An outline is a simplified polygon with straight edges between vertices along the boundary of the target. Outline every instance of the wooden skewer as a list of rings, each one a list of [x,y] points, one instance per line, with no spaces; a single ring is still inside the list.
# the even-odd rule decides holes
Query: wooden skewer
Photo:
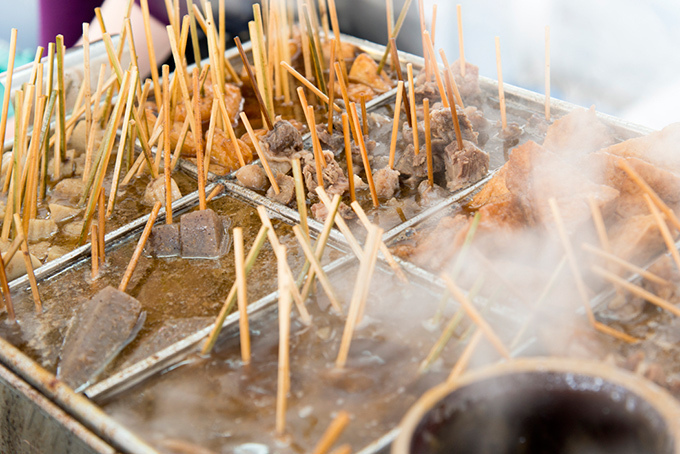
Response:
[[[300,216],[300,224],[304,233],[306,238],[310,238],[307,216],[306,198],[304,190],[304,183],[301,166],[300,158],[296,158],[291,161],[295,185],[296,199],[298,208],[298,212]]]
[[[669,251],[675,262],[677,268],[680,270],[680,254],[666,223],[663,219],[660,212],[653,202],[651,198],[647,193],[642,195],[647,203],[652,214]]]
[[[166,224],[173,224],[172,199],[172,182],[171,175],[172,171],[171,166],[170,133],[172,125],[170,118],[170,97],[171,99],[169,80],[169,65],[163,65],[162,70],[163,83],[162,98],[164,113],[163,125],[164,139],[164,172],[165,194],[165,212]]]
[[[267,128],[272,131],[273,127],[272,119],[270,117],[256,81],[253,72],[241,43],[240,39],[237,35],[234,39],[236,44],[244,66],[247,72],[249,80],[253,88],[262,115],[265,120]]]
[[[586,287],[576,261],[574,252],[571,244],[568,238],[556,200],[551,197],[548,201],[550,207],[556,224],[559,236],[561,241],[573,276],[584,308],[588,319],[591,325],[597,330],[613,336],[626,342],[633,343],[638,341],[635,338],[596,321],[591,307]]]
[[[591,268],[593,272],[609,281],[618,287],[627,289],[629,291],[633,294],[671,313],[676,316],[680,317],[680,308],[679,308],[666,300],[648,291],[643,288],[624,279],[611,272],[597,266],[592,266]]]
[[[361,105],[362,117],[363,135],[367,135],[369,134],[368,127],[368,122],[366,106],[366,96],[362,94],[361,97]]]
[[[289,73],[299,81],[328,106],[330,106],[332,102],[327,95],[322,92],[307,79],[286,62],[285,61],[281,61],[280,65],[286,69]],[[334,110],[342,113],[342,109],[336,105],[332,104]]]
[[[355,142],[358,142],[362,157],[366,178],[368,182],[374,207],[379,207],[379,202],[373,178],[367,151],[363,136],[360,127],[355,103],[350,103],[350,114],[353,118],[355,138]]]
[[[314,253],[318,261],[321,260],[329,237],[332,229],[337,211],[341,201],[341,197],[337,194],[335,194],[331,203],[331,207],[327,208],[328,213],[322,231],[317,240]],[[314,269],[310,269],[311,265],[309,261],[306,261],[298,279],[298,283],[300,283],[306,274],[307,277],[301,292],[302,298],[305,301],[309,295],[315,275]]]
[[[345,107],[349,106],[349,98],[347,88],[347,86],[343,78],[344,77],[340,77],[341,73],[340,74],[341,69],[339,63],[337,62],[333,65],[335,70],[335,71],[338,76],[338,82],[340,85],[341,93]]]
[[[352,450],[352,448],[350,444],[346,443],[332,450],[329,454],[351,454]]]
[[[2,111],[0,117],[0,147],[4,147],[4,142],[6,131],[10,98],[14,67],[17,42],[17,29],[12,27],[11,31],[9,52],[8,65],[6,73],[5,90],[3,97]],[[1,163],[0,161],[0,173],[1,171]]]
[[[315,166],[317,178],[317,185],[324,187],[323,171],[323,167],[325,167],[325,157],[319,141],[314,118],[314,110],[313,106],[306,106],[305,109],[307,112],[307,118],[312,138],[313,150],[315,161]]]
[[[195,118],[192,104],[187,85],[187,75],[183,63],[183,59],[178,46],[175,34],[175,31],[172,26],[166,26],[168,37],[171,45],[171,49],[176,67],[176,74],[175,79],[178,80],[184,102],[184,106],[186,110],[186,115],[190,120],[191,127],[195,140],[198,141],[200,137],[198,127],[195,123]]]
[[[88,130],[85,161],[82,180],[85,182],[90,172],[94,147],[96,132],[99,128],[98,121],[98,117],[99,111],[98,107],[104,88],[103,88],[106,66],[102,63],[100,67],[97,86],[95,92],[94,101],[93,99],[94,107],[92,121]]]
[[[207,355],[213,347],[221,330],[225,320],[237,298],[237,283],[234,282],[217,318],[212,330],[201,351],[201,355]],[[262,225],[248,254],[245,260],[246,277],[251,270],[267,237],[267,227]],[[222,187],[221,184],[216,187]]]
[[[234,131],[232,124],[232,120],[229,116],[223,94],[219,91],[217,86],[214,83],[213,87],[213,91],[217,99],[220,111],[227,128],[228,135],[233,144],[237,154],[241,167],[246,165],[244,157]]]
[[[390,169],[394,169],[395,158],[397,139],[400,123],[400,118],[402,98],[402,92],[404,83],[400,80],[397,87],[396,98],[394,110],[394,115],[392,132],[390,146],[390,151],[388,165]]]
[[[424,59],[424,66],[426,74],[426,81],[429,82],[432,76],[431,69],[431,62],[428,54],[426,50],[426,46],[424,40],[421,43],[423,51]],[[420,35],[422,39],[426,30],[423,0],[418,0],[418,7],[420,27]]]
[[[423,40],[426,45],[426,50],[429,54],[433,65],[433,69],[435,77],[436,82],[442,103],[445,108],[449,107],[448,99],[445,95],[445,90],[440,71],[437,63],[435,49],[434,51],[433,37],[431,40],[427,30],[423,35]]]
[[[468,344],[459,358],[447,379],[447,383],[452,383],[464,372],[468,365],[471,357],[474,351],[482,338],[483,332],[480,328],[477,328],[474,334]]]
[[[581,247],[586,251],[594,254],[598,256],[623,267],[633,273],[638,274],[649,281],[654,282],[660,285],[670,285],[671,282],[643,268],[637,266],[611,253],[593,246],[584,242]]]
[[[162,204],[159,200],[155,204],[150,214],[144,229],[135,249],[118,288],[120,291],[125,292],[140,258],[144,247],[151,233],[154,224]]]
[[[314,454],[326,454],[337,440],[349,423],[350,421],[350,414],[342,409],[336,416],[330,424],[317,444],[312,452]]]
[[[202,133],[200,107],[199,69],[195,66],[192,72],[193,92],[193,112],[195,116],[194,125],[195,123],[197,129],[194,130],[194,142],[196,150],[197,166],[197,174],[199,198],[199,209],[204,210],[207,208],[206,203],[204,165],[204,152],[202,140]]]
[[[296,225],[293,230],[297,239],[306,258],[310,264],[326,293],[329,300],[334,309],[340,313],[342,313],[342,308],[337,298],[328,278],[305,236],[300,227]]]
[[[91,236],[91,276],[93,280],[98,276],[99,270],[99,262],[98,243],[97,239],[99,235],[97,225],[92,224],[90,238]]]
[[[412,0],[406,0],[401,10],[397,20],[390,37],[396,40],[403,25],[409,8]],[[378,66],[377,73],[380,74],[386,62],[390,50],[386,48],[384,53]]]
[[[224,191],[225,187],[220,184],[217,184],[209,194],[206,199],[207,202],[209,202]]]
[[[239,227],[235,227],[233,230],[234,248],[236,277],[237,295],[239,315],[239,326],[241,353],[242,360],[244,364],[249,364],[251,360],[250,335],[247,308],[247,295],[244,248],[243,237],[243,230]]]
[[[42,303],[31,259],[28,248],[28,245],[18,212],[13,214],[14,225],[17,232],[22,231],[23,240],[21,243],[21,248],[22,254],[31,288],[31,290],[34,301],[36,313],[42,313]]]
[[[340,347],[335,364],[337,368],[344,368],[348,355],[353,333],[362,311],[362,307],[368,292],[368,288],[374,269],[371,265],[376,263],[368,259],[376,254],[378,249],[379,240],[382,234],[382,229],[376,226],[372,226],[369,232],[363,254],[367,259],[361,261],[357,278],[353,291],[349,311],[344,329]]]
[[[64,75],[64,60],[65,47],[63,41],[63,35],[56,35],[56,42],[57,69],[58,101],[58,116],[57,114],[59,133],[59,147],[55,146],[54,165],[54,179],[58,181],[61,177],[61,163],[63,154],[66,150],[65,112],[65,98]]]
[[[451,83],[455,97],[455,101],[463,110],[465,107],[456,82],[452,74],[451,75]],[[448,71],[451,72],[451,67],[445,54],[444,49],[440,49],[440,55],[444,64],[445,72],[445,78],[446,76],[446,70],[450,70]]]
[[[459,51],[460,55],[459,59],[460,65],[460,72],[462,77],[464,78],[466,73],[466,67],[464,49],[463,31],[462,22],[462,16],[461,5],[457,3],[457,17],[458,27],[459,47]]]
[[[545,30],[545,118],[549,123],[551,116],[551,111],[550,106],[551,102],[550,93],[550,27],[546,25]]]
[[[417,116],[416,111],[415,90],[413,76],[413,70],[411,62],[407,66],[408,78],[410,94],[409,92],[410,112],[413,137],[414,153],[416,155],[420,154],[419,153],[419,142]]]
[[[448,289],[465,310],[468,315],[502,356],[508,360],[510,357],[510,353],[491,327],[481,315],[460,288],[452,281],[450,277],[444,274],[442,278]]]
[[[204,182],[208,178],[210,170],[210,165],[216,125],[218,118],[218,112],[219,110],[218,101],[215,96],[212,101],[211,114],[208,131],[206,138],[206,147],[204,159],[204,175],[203,173]]]
[[[428,175],[428,179],[430,187],[434,187],[433,165],[431,135],[430,118],[429,99],[425,98],[423,99],[424,115],[424,126],[426,145],[426,152]]]
[[[347,167],[349,187],[350,193],[350,198],[352,202],[356,201],[356,195],[354,181],[353,164],[351,146],[350,129],[349,122],[349,118],[346,112],[343,112],[342,117],[343,130],[345,149],[345,155]]]
[[[437,9],[438,5],[435,3],[433,6],[431,25],[431,33],[430,31],[432,45],[434,46],[437,17]],[[431,53],[432,59],[436,62],[436,58],[434,52]],[[434,67],[436,71],[436,63],[435,63]]]
[[[278,245],[277,250],[278,277],[279,297],[279,344],[278,367],[277,390],[276,419],[276,433],[282,436],[285,432],[287,400],[287,396],[290,386],[290,366],[289,359],[290,323],[291,303],[290,298],[292,285],[287,273],[288,267],[286,260],[286,250],[285,246]]]
[[[5,260],[0,256],[0,284],[2,288],[2,293],[6,308],[8,316],[7,321],[10,323],[16,323],[16,317],[10,292],[8,280],[5,267]],[[10,259],[6,261],[9,263]]]
[[[334,220],[336,224],[347,241],[355,255],[359,260],[363,260],[363,251],[343,218],[337,213]],[[330,214],[332,211],[332,202],[330,198],[323,188],[317,186],[316,191],[320,199]]]
[[[412,128],[412,121],[408,104],[408,96],[399,58],[395,39],[390,39],[390,50],[394,59],[396,63],[396,69],[398,80],[402,82],[402,98],[404,101],[404,110],[407,121],[410,128]]]
[[[18,230],[20,231],[16,231],[15,238],[10,245],[10,246],[6,252],[2,254],[4,260],[6,264],[9,264],[18,250],[20,249],[22,244],[25,239],[24,235],[23,230]]]
[[[83,30],[83,50],[84,72],[83,85],[84,89],[85,103],[86,111],[85,109],[86,125],[86,134],[89,134],[92,124],[92,108],[91,103],[92,99],[91,86],[91,77],[90,73],[91,69],[90,62],[90,52],[89,29],[89,23],[85,22],[82,24]]]
[[[500,41],[498,36],[495,37],[496,59],[498,78],[498,82],[499,98],[501,115],[502,127],[504,131],[507,127],[507,123],[505,103],[504,86],[503,87],[502,69],[500,49]]]
[[[260,146],[259,141],[252,128],[244,112],[240,112],[240,117],[243,123],[246,128],[256,150],[256,152],[263,166],[273,188],[276,194],[280,194],[280,189],[276,180],[273,174],[266,158]]]
[[[596,203],[594,198],[591,194],[588,198],[588,202],[593,220],[595,225],[598,236],[602,249],[607,252],[611,252],[610,245],[603,217],[601,211],[599,207]]]
[[[666,216],[668,220],[672,223],[676,230],[680,230],[680,221],[673,210],[664,202],[654,190],[632,167],[627,161],[626,159],[621,159],[615,164],[620,168],[626,172],[629,176],[642,190],[645,193],[651,198],[654,203]]]
[[[379,248],[388,263],[393,270],[400,281],[407,283],[408,280],[401,267],[396,261],[382,239],[380,241]],[[362,224],[367,230],[370,228],[371,224],[364,210],[357,201],[352,201],[351,206]]]
[[[277,258],[278,260],[281,255],[281,245],[267,212],[265,207],[260,205],[257,209],[258,213],[263,225],[267,227],[267,236]],[[311,318],[296,285],[290,285],[290,291],[299,313],[302,322],[308,326],[311,322]],[[286,263],[285,272],[288,276],[291,282],[295,282],[294,278],[290,269]]]
[[[334,88],[335,70],[334,66],[335,60],[335,40],[331,38],[330,46],[331,48],[329,64],[329,73],[328,94],[329,98],[328,109],[328,117],[327,121],[328,133],[332,135],[333,131],[333,110],[330,106],[334,106],[334,95],[335,97]]]
[[[148,4],[148,0],[141,0],[140,3],[142,11],[147,48],[152,80],[153,80],[154,95],[157,103],[161,98],[161,88],[157,66],[157,62],[151,29],[149,8]]]
[[[391,37],[394,25],[393,6],[393,0],[386,0],[386,8],[387,30],[388,38]]]
[[[97,237],[98,244],[99,259],[103,262],[105,261],[105,242],[106,220],[104,204],[105,194],[104,188],[101,188],[99,193],[98,202],[98,239]]]
[[[336,73],[339,81],[347,74],[346,65],[341,51],[342,47],[340,36],[340,30],[336,7],[335,0],[328,0],[328,7],[331,19],[331,23],[333,31],[335,38],[335,43],[337,47],[337,53],[339,64],[342,70],[340,72],[336,68]],[[408,4],[412,0],[407,0]],[[344,79],[343,82],[347,82]]]
[[[454,96],[452,92],[455,82],[452,82],[453,78],[450,68],[445,69],[445,75],[447,95],[449,99],[449,108],[451,112],[454,128],[456,135],[457,145],[459,150],[463,150],[464,146],[457,112],[457,108],[454,100]]]

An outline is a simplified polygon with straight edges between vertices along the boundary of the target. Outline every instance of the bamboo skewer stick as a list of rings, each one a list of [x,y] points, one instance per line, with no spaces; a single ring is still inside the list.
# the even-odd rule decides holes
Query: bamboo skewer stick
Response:
[[[342,70],[338,71],[336,68],[336,73],[338,80],[343,79],[343,82],[348,82],[343,78],[347,73],[346,65],[341,51],[342,47],[340,36],[340,30],[336,7],[335,0],[328,0],[328,8],[330,13],[332,29],[335,37],[335,42],[337,49],[336,51],[339,63]],[[410,3],[411,0],[406,1]]]
[[[351,144],[349,120],[348,114],[343,111],[342,116],[343,131],[345,150],[345,154],[347,169],[347,175],[349,184],[350,198],[352,202],[356,201],[356,196],[354,180],[353,165],[353,161],[351,148]]]
[[[99,235],[97,225],[92,224],[90,229],[91,249],[91,276],[93,280],[98,276],[99,270],[99,262],[98,243],[97,239]]]
[[[298,212],[300,216],[300,224],[304,233],[306,238],[310,238],[307,216],[307,211],[303,177],[301,167],[300,158],[296,158],[291,161],[295,185],[296,199],[298,208]]]
[[[392,268],[399,280],[405,283],[409,281],[400,266],[396,261],[382,239],[381,238],[379,246],[380,251],[383,255],[391,268]],[[352,201],[351,206],[362,224],[366,230],[369,230],[371,223],[365,212],[357,201]]]
[[[105,230],[106,219],[104,205],[105,191],[102,187],[99,192],[98,201],[98,225],[97,223],[98,231],[98,235],[97,239],[99,256],[101,261],[104,262],[105,260]]]
[[[550,207],[557,227],[559,236],[563,246],[575,283],[588,319],[591,325],[597,330],[629,343],[633,343],[639,340],[601,323],[596,320],[593,313],[585,284],[577,264],[572,246],[568,238],[556,200],[551,197],[548,201]]]
[[[669,285],[672,283],[646,269],[637,266],[609,252],[586,243],[582,243],[582,247],[584,250],[625,268],[634,274],[638,274],[649,281],[662,285]]]
[[[61,179],[61,162],[63,154],[66,150],[65,112],[65,98],[64,75],[64,50],[63,35],[56,35],[56,42],[57,69],[58,99],[58,114],[59,142],[59,147],[55,147],[54,166],[54,176],[55,180]]]
[[[310,264],[326,293],[329,300],[334,309],[340,313],[342,313],[342,308],[337,298],[328,278],[310,245],[307,239],[299,226],[297,225],[293,227],[295,235],[307,260]]]
[[[456,135],[457,145],[459,150],[463,150],[464,146],[457,112],[457,108],[454,100],[454,96],[452,92],[455,82],[452,83],[453,77],[449,68],[445,69],[445,75],[447,95],[449,99],[449,108],[451,112],[453,124]]]
[[[238,159],[241,167],[245,166],[246,164],[245,160],[233,128],[232,124],[232,120],[229,116],[223,94],[219,91],[215,85],[213,85],[213,91],[217,99],[219,108],[230,139],[235,148]]]
[[[653,202],[651,198],[648,194],[644,194],[643,196],[652,214],[669,251],[679,271],[680,269],[680,254],[666,223],[663,219],[660,212]]]
[[[452,86],[453,92],[455,96],[455,102],[463,109],[465,108],[456,82],[451,72],[451,67],[445,54],[444,49],[440,49],[440,55],[444,64],[445,72],[444,71],[445,78],[450,77]],[[447,70],[450,74],[450,76],[446,76]],[[449,99],[449,104],[451,101]]]
[[[459,47],[459,51],[460,55],[459,59],[460,65],[460,72],[462,77],[464,78],[466,74],[466,67],[464,49],[463,31],[462,22],[462,16],[461,5],[457,3],[457,19],[458,27]]]
[[[288,72],[306,87],[316,96],[328,106],[332,104],[333,109],[339,112],[342,112],[342,109],[332,102],[329,97],[320,90],[306,78],[286,62],[285,61],[281,61],[280,65],[285,68]]]
[[[211,111],[211,115],[209,125],[206,141],[206,146],[204,160],[204,167],[203,178],[205,182],[209,176],[210,166],[210,162],[211,158],[215,132],[216,124],[218,117],[218,112],[219,108],[217,99],[213,98]]]
[[[162,78],[163,82],[162,99],[164,111],[163,129],[164,133],[164,171],[165,193],[165,212],[166,224],[173,224],[172,198],[171,160],[170,151],[170,132],[171,128],[170,111],[170,98],[171,98],[169,82],[169,69],[168,65],[163,65],[162,70]]]
[[[400,80],[397,87],[396,98],[394,110],[394,115],[392,132],[390,146],[389,158],[388,165],[390,169],[394,168],[396,148],[400,119],[402,96],[403,85],[403,81]]]
[[[175,36],[175,32],[171,26],[167,26],[167,30],[172,52],[176,67],[175,73],[176,71],[175,79],[178,80],[184,101],[184,106],[186,110],[186,116],[190,119],[190,123],[194,138],[197,142],[200,135],[198,132],[198,125],[195,124],[195,118],[191,101],[187,85],[187,77],[177,43]]]
[[[597,266],[592,266],[591,269],[594,273],[605,279],[620,288],[624,288],[633,294],[669,312],[678,317],[680,317],[680,308],[641,287],[630,282],[622,278],[611,272]]]
[[[334,444],[350,422],[350,416],[348,412],[341,410],[329,425],[319,441],[314,448],[312,452],[314,454],[326,454],[330,449],[333,444]]]
[[[350,102],[346,84],[343,78],[344,77],[340,77],[341,73],[340,72],[341,68],[338,62],[333,65],[335,70],[338,75],[338,82],[340,86],[341,93],[346,110]]]
[[[11,296],[5,265],[5,260],[0,255],[0,283],[2,290],[3,299],[5,303],[5,307],[7,311],[7,321],[12,324],[16,322],[16,317]],[[6,261],[9,263],[10,259]]]
[[[324,226],[320,235],[317,240],[314,253],[318,261],[321,260],[332,228],[334,224],[335,216],[336,215],[342,198],[336,193],[331,203],[332,206],[328,208],[328,215],[324,223]],[[314,269],[310,270],[311,266],[310,262],[306,260],[297,282],[300,283],[306,274],[307,277],[301,292],[302,299],[306,300],[309,295],[315,275]]]
[[[545,118],[549,123],[551,116],[551,111],[550,106],[551,102],[550,93],[550,27],[546,25],[545,30]]]
[[[364,254],[362,249],[343,218],[338,214],[336,213],[334,221],[347,241],[355,255],[359,260],[363,259]],[[329,213],[331,213],[332,203],[328,195],[323,188],[317,186],[316,191],[320,199],[327,209]]]
[[[35,276],[27,241],[25,237],[26,233],[23,229],[21,221],[18,213],[13,214],[14,225],[17,232],[22,231],[23,240],[20,246],[28,277],[34,302],[36,313],[40,314],[42,311],[42,303]]]
[[[406,89],[406,85],[401,68],[401,64],[399,59],[398,52],[395,39],[390,39],[389,45],[395,64],[396,71],[397,73],[398,81],[402,82],[402,98],[404,102],[404,108],[405,114],[409,127],[412,128],[412,121],[409,108],[408,101],[409,98]]]
[[[265,120],[267,128],[272,131],[273,127],[273,124],[268,112],[261,93],[260,92],[249,62],[241,44],[240,38],[236,37],[234,40],[236,44],[244,66],[247,72],[249,80],[253,88],[262,115]]]
[[[89,23],[85,22],[82,24],[83,29],[83,49],[84,71],[83,85],[84,89],[85,102],[86,134],[86,139],[87,141],[87,136],[90,132],[92,124],[92,108],[91,103],[92,99],[91,86],[90,48],[89,33]]]
[[[335,43],[335,39],[331,39],[330,44],[331,52],[330,50],[329,71],[328,96],[329,96],[328,109],[328,117],[327,121],[328,133],[332,135],[333,131],[333,110],[331,106],[335,106],[334,101],[335,91],[334,93],[335,71]]]
[[[259,206],[257,209],[259,215],[262,222],[267,228],[267,235],[276,256],[279,258],[281,254],[281,245],[279,241],[274,228],[264,206]],[[299,313],[302,322],[308,326],[311,322],[311,318],[297,287],[294,285],[290,285],[290,291]],[[286,264],[285,273],[288,275],[290,282],[296,282],[289,267]]]
[[[285,434],[287,400],[287,396],[290,386],[290,359],[289,361],[290,323],[291,303],[290,299],[292,283],[287,274],[288,267],[286,259],[286,250],[285,246],[277,246],[278,279],[279,299],[278,303],[279,313],[279,340],[277,390],[276,417],[276,431],[279,436]]]
[[[607,252],[611,252],[610,245],[603,217],[600,209],[592,195],[588,197],[588,202],[590,209],[592,218],[595,225],[598,236],[602,249]]]
[[[426,46],[426,52],[429,53],[432,64],[436,82],[444,108],[448,108],[449,106],[448,100],[445,94],[445,90],[440,71],[437,62],[436,54],[434,48],[433,39],[430,39],[430,36],[426,30],[423,35],[423,40]]]
[[[306,106],[305,109],[307,112],[307,118],[312,138],[313,152],[315,159],[315,166],[318,186],[324,187],[323,170],[322,170],[325,165],[325,157],[322,150],[316,129],[316,125],[314,119],[314,110],[312,106]]]
[[[240,112],[240,117],[251,139],[256,150],[256,152],[262,164],[270,182],[274,190],[277,195],[280,193],[280,189],[276,180],[273,174],[266,158],[260,146],[259,141],[252,128],[244,112]]]
[[[194,67],[192,74],[193,92],[193,112],[195,116],[194,125],[195,123],[197,129],[194,132],[194,143],[196,148],[197,168],[197,174],[199,198],[199,210],[206,210],[206,203],[204,165],[204,154],[202,139],[200,104],[199,71],[197,67]]]
[[[221,184],[217,184],[209,194],[206,199],[207,202],[209,202],[224,191],[225,188]]]
[[[392,33],[389,38],[396,40],[403,25],[409,8],[412,0],[406,0],[399,15],[394,27]],[[385,51],[378,66],[377,74],[380,74],[386,62],[389,53],[389,49],[385,49]]]
[[[446,275],[441,275],[447,288],[460,304],[468,315],[502,356],[508,360],[510,357],[510,353],[497,335],[490,326],[479,313],[468,298],[456,284],[452,281],[450,277]]]
[[[9,51],[8,65],[6,73],[5,90],[3,97],[2,111],[0,115],[0,147],[4,148],[4,144],[10,99],[16,51],[17,41],[17,29],[12,27],[11,31]],[[2,170],[1,166],[2,163],[0,161],[0,174]]]
[[[424,40],[421,43],[423,52],[424,60],[424,67],[426,75],[426,80],[428,83],[431,79],[431,62],[428,54],[426,50],[426,46]],[[423,0],[418,0],[418,8],[420,28],[420,34],[421,38],[424,38],[424,34],[426,30]]]
[[[20,248],[25,239],[24,233],[22,229],[16,232],[15,237],[7,251],[3,255],[3,260],[8,264],[10,263],[16,253]]]
[[[97,86],[95,92],[94,101],[94,109],[92,115],[92,120],[87,130],[87,140],[85,161],[82,180],[85,181],[90,172],[93,151],[95,140],[95,132],[98,128],[98,105],[101,98],[101,95],[104,89],[103,86],[105,74],[105,66],[102,62],[99,73]]]
[[[480,328],[477,328],[474,334],[468,344],[459,358],[447,379],[447,383],[452,383],[464,372],[468,365],[472,355],[482,338],[483,332]]]
[[[410,62],[407,66],[409,87],[409,97],[412,132],[413,136],[414,154],[417,155],[419,154],[419,146],[418,127],[416,110],[415,91],[414,83],[413,78],[413,70],[412,65]]]
[[[146,42],[148,53],[149,63],[151,71],[151,75],[153,82],[155,102],[161,101],[161,86],[158,73],[157,62],[151,29],[150,16],[148,2],[148,0],[140,0],[140,4],[142,12]]]
[[[388,40],[391,36],[393,31],[394,23],[394,17],[393,0],[386,0],[386,12],[387,34]]]
[[[627,161],[626,159],[621,159],[615,164],[620,168],[625,171],[628,175],[642,190],[645,193],[649,196],[657,207],[666,215],[668,220],[672,223],[675,229],[680,231],[680,221],[673,210],[664,202],[654,190],[632,167]]]
[[[154,224],[162,204],[161,202],[156,202],[150,214],[144,229],[135,249],[118,288],[120,291],[125,292],[134,272],[134,271],[143,251],[143,249],[151,233]]]
[[[236,301],[237,295],[237,283],[234,282],[217,318],[212,330],[201,351],[201,355],[207,355],[213,347],[222,328],[222,326],[233,305]],[[245,260],[245,270],[246,276],[249,274],[267,237],[268,228],[262,225],[250,250]]]
[[[362,307],[367,296],[370,282],[374,269],[375,261],[371,260],[377,253],[379,241],[383,230],[376,226],[372,226],[367,237],[366,246],[363,251],[364,259],[361,261],[357,278],[353,291],[349,310],[341,341],[340,347],[335,364],[336,368],[344,368],[348,355],[353,333],[363,311]]]
[[[430,31],[432,45],[434,46],[435,38],[436,27],[437,17],[437,9],[438,5],[435,3],[433,6],[431,25],[431,33]],[[433,67],[434,67],[436,71],[436,58],[434,52],[431,53],[432,57],[432,58],[435,63]]]
[[[234,249],[236,276],[237,296],[239,315],[239,328],[240,338],[241,356],[243,364],[249,364],[251,360],[250,335],[247,308],[247,296],[245,264],[244,261],[243,230],[239,227],[233,228]]]
[[[424,113],[424,127],[426,146],[426,155],[428,178],[429,183],[430,187],[434,186],[433,164],[432,149],[431,135],[430,116],[429,99],[424,97],[423,101]]]
[[[498,36],[495,37],[496,59],[498,78],[498,82],[499,98],[501,117],[502,124],[502,128],[504,131],[507,127],[507,122],[505,102],[504,85],[503,86],[502,69],[500,49],[500,40]]]
[[[361,97],[360,102],[362,114],[362,129],[363,135],[368,135],[369,133],[368,126],[368,122],[366,106],[366,96],[362,94]]]
[[[354,103],[350,103],[350,114],[354,123],[355,143],[358,143],[362,156],[362,160],[372,199],[374,207],[379,207],[379,202],[373,178],[367,151],[363,135],[361,133],[356,106]]]

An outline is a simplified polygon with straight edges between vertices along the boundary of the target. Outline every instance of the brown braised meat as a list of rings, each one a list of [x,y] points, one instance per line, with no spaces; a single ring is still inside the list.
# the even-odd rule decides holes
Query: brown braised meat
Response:
[[[463,150],[460,150],[456,141],[452,142],[445,148],[444,161],[446,174],[447,188],[452,191],[462,188],[479,180],[487,174],[489,167],[489,155],[470,141],[463,140]]]
[[[399,191],[399,172],[388,167],[385,167],[380,169],[373,174],[373,179],[378,198],[382,200],[389,200]]]
[[[279,194],[275,193],[273,186],[267,190],[267,197],[272,199],[282,204],[287,205],[291,203],[295,197],[295,183],[292,177],[282,173],[277,173],[276,180],[280,190]]]
[[[266,133],[259,139],[262,146],[262,150],[267,156],[269,160],[276,161],[290,161],[293,154],[302,150],[303,146],[302,137],[299,131],[289,122],[285,120],[279,120],[274,124],[274,128]]]
[[[336,161],[332,152],[325,150],[323,152],[326,163],[326,167],[322,169],[322,175],[325,190],[331,197],[336,194],[341,195],[345,193],[349,188],[349,182],[342,169]],[[317,195],[315,191],[319,184],[316,171],[316,163],[314,157],[311,153],[306,153],[302,155],[303,166],[302,170],[305,183],[311,199]]]
[[[462,98],[465,100],[470,100],[477,97],[482,93],[479,85],[479,69],[477,66],[465,61],[465,76],[463,77],[460,70],[460,64],[459,60],[454,61],[450,67]]]

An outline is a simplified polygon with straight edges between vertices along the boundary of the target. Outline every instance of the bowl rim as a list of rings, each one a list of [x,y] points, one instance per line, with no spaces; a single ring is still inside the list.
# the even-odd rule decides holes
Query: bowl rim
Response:
[[[391,448],[391,454],[409,454],[412,435],[422,418],[441,400],[456,390],[485,379],[520,373],[543,372],[568,373],[597,377],[626,388],[639,396],[651,405],[665,421],[675,440],[674,453],[680,454],[680,405],[672,395],[655,383],[629,371],[601,362],[571,358],[551,357],[532,357],[515,359],[486,366],[467,372],[455,380],[437,385],[423,394],[406,413],[399,425],[399,432]]]

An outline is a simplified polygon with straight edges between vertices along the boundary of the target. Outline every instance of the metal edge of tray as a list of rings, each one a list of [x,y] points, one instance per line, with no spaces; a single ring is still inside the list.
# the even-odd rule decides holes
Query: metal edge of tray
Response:
[[[78,247],[61,257],[45,264],[35,269],[35,276],[38,281],[51,278],[64,271],[69,267],[91,256],[91,244],[87,243],[85,245]],[[147,214],[105,235],[106,250],[114,249],[121,242],[126,240],[140,231],[148,221],[150,214]],[[192,207],[198,203],[198,192],[193,192],[177,200],[173,204],[173,213],[184,211]],[[29,284],[28,276],[25,275],[10,282],[10,291],[15,291],[21,288],[26,288]],[[165,208],[162,206],[155,223],[162,222],[165,218]],[[219,183],[209,185],[208,189],[211,189]]]
[[[157,454],[157,451],[148,445],[136,435],[115,421],[107,415],[97,406],[85,397],[75,393],[72,389],[4,339],[0,337],[0,362],[16,375],[35,388],[48,399],[103,440],[114,448],[125,453],[146,454]]]
[[[131,388],[157,373],[167,369],[180,362],[190,354],[197,351],[202,342],[210,333],[214,325],[213,323],[206,327],[135,364],[115,374],[110,377],[87,388],[83,393],[89,398],[97,403],[108,401],[117,395]],[[277,310],[278,291],[275,291],[251,304],[247,308],[250,320],[267,314],[272,310]],[[237,311],[227,316],[220,332],[220,337],[228,336],[239,330],[239,315]],[[323,267],[325,272],[330,273],[347,265],[353,260],[353,256],[346,255]]]
[[[0,421],[0,451],[24,454],[39,452],[67,452],[77,454],[115,454],[114,448],[107,444],[49,400],[38,391],[0,364],[0,407],[4,407],[3,417]]]

